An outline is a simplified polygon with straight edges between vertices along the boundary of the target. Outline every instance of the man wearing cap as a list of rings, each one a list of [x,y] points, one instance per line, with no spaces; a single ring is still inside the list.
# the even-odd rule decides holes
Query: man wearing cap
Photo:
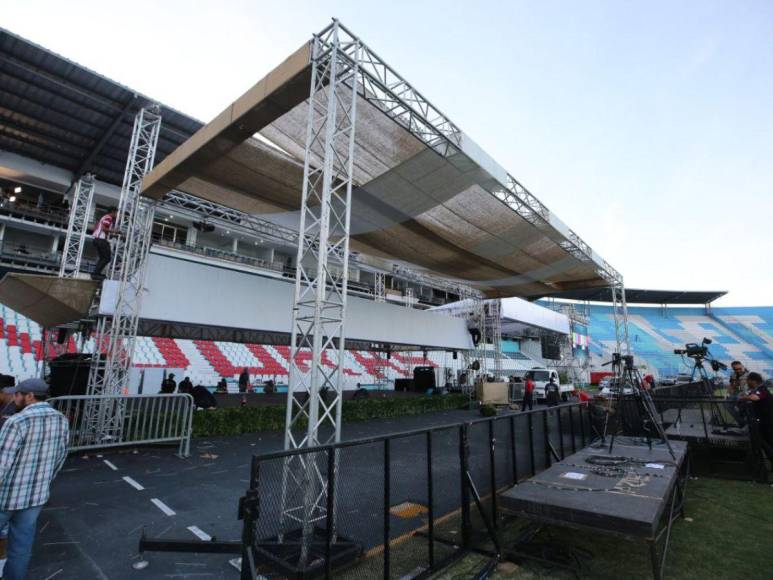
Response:
[[[17,408],[15,402],[15,387],[4,387],[0,393],[0,429],[8,418],[17,412]],[[2,576],[3,570],[7,560],[8,523],[0,528],[0,579]]]
[[[9,524],[8,560],[3,575],[3,580],[25,580],[34,542],[37,519],[50,494],[50,484],[63,464],[66,456],[69,431],[66,417],[44,402],[48,397],[48,386],[42,379],[27,379],[14,388],[15,402],[19,412],[8,418],[0,431],[0,527]]]

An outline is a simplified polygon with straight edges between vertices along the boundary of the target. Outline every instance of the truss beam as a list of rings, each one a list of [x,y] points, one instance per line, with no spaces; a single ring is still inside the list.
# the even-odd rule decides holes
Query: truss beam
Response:
[[[59,273],[59,277],[74,277],[79,273],[85,246],[89,221],[93,210],[93,202],[95,187],[95,175],[86,173],[76,184],[72,202],[68,225]]]

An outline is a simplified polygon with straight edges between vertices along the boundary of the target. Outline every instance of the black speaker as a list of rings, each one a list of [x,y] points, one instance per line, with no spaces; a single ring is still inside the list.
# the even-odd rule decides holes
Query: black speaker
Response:
[[[400,392],[412,392],[414,389],[414,379],[399,378],[395,378],[395,391]]]
[[[52,397],[72,395],[85,395],[87,391],[89,372],[92,359],[92,354],[69,353],[60,356],[50,361],[50,393]]]
[[[417,392],[423,393],[430,389],[436,389],[435,373],[433,367],[427,366],[416,366],[413,371],[414,379],[413,377],[414,391]]]

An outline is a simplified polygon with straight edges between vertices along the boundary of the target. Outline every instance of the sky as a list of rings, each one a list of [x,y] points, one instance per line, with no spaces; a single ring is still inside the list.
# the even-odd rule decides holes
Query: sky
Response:
[[[730,291],[717,305],[773,305],[773,2],[768,0],[682,1],[542,1],[536,2],[370,1],[159,1],[0,0],[0,25],[199,120],[208,121],[336,16],[623,274],[628,288]]]

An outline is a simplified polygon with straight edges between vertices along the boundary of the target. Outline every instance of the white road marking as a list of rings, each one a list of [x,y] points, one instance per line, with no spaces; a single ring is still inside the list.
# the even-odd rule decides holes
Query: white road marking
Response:
[[[186,528],[196,536],[203,541],[211,541],[212,537],[197,526],[193,525]]]
[[[124,476],[122,479],[137,490],[141,491],[145,489],[142,485],[132,478],[128,476]]]
[[[106,459],[102,461],[108,466],[108,467],[114,471],[117,471],[118,469],[113,463]]]
[[[160,509],[164,514],[168,516],[173,516],[177,513],[174,511],[163,502],[156,498],[152,498],[150,501]]]

